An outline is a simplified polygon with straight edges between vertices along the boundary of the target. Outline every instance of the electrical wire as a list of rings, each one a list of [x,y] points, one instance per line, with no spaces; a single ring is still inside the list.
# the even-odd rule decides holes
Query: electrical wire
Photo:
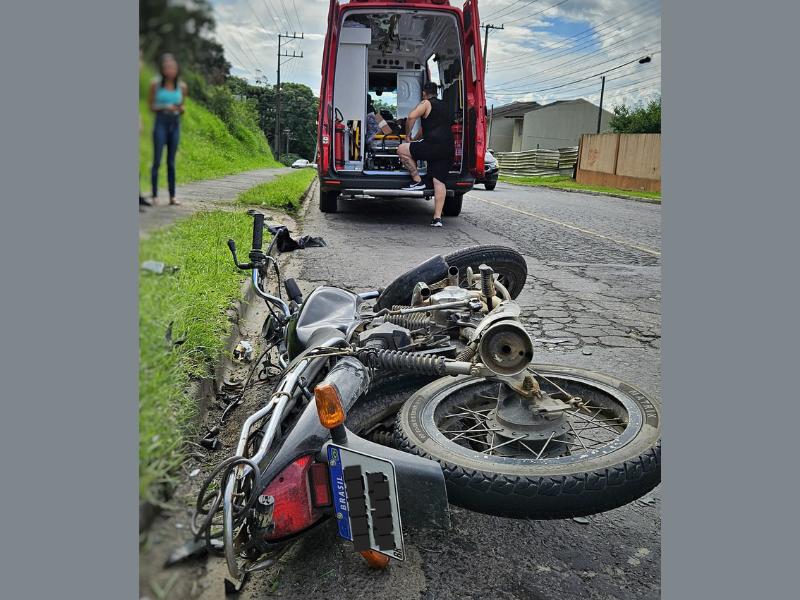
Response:
[[[296,5],[295,0],[292,0],[292,4],[295,17],[297,21],[299,29],[302,33],[303,27],[302,22],[299,16]]]
[[[537,56],[537,60],[547,57],[547,61],[562,55],[572,53],[574,50],[569,49],[568,42],[573,41],[577,42],[582,38],[594,36],[610,28],[619,26],[628,21],[628,19],[617,20],[628,14],[634,12],[634,8],[602,21],[595,25],[561,40],[555,44],[540,51]],[[638,19],[644,17],[650,17],[656,14],[660,14],[660,5],[654,5],[649,8],[645,9],[643,14],[635,15],[631,18]],[[509,58],[492,60],[492,64],[503,64],[513,62],[526,61],[531,58],[527,56],[517,56]],[[559,54],[561,50],[565,50],[567,52]]]
[[[553,8],[560,6],[569,1],[570,0],[560,0],[560,1],[542,10],[532,14],[528,15],[509,21],[505,21],[500,24],[505,25],[514,23],[524,19],[528,19],[535,16],[539,15]]]
[[[546,71],[521,76],[514,79],[496,83],[491,87],[495,90],[497,86],[503,86],[508,89],[517,89],[523,87],[536,86],[586,72],[595,68],[611,62],[614,62],[626,57],[636,55],[640,58],[647,55],[650,50],[658,49],[657,45],[640,47],[633,51],[615,54],[604,60],[583,66],[579,69],[562,73],[556,76],[539,79],[532,81],[525,81],[531,78],[546,72]]]
[[[600,72],[578,79],[574,81],[538,90],[533,90],[514,92],[508,92],[507,95],[516,95],[535,94],[562,88],[596,77],[604,75],[606,73],[611,72],[634,63],[641,59],[635,59],[633,60]],[[650,55],[659,54],[660,50],[650,54]]]
[[[481,20],[496,19],[501,16],[505,16],[541,0],[532,0],[521,6],[512,10],[508,10],[514,5],[524,0],[517,0],[509,5],[485,16]]]
[[[563,65],[606,51],[644,33],[641,29],[635,32],[631,32],[626,29],[612,34],[604,38],[585,40],[564,52],[557,53],[545,58],[542,57],[542,52],[517,57],[525,62],[535,61],[537,66],[549,63],[559,58],[569,57],[574,54],[578,54],[578,58],[570,58],[541,71],[551,70]],[[513,70],[519,69],[520,63],[493,68],[494,72]],[[643,21],[628,25],[628,27],[642,27],[651,16],[646,16]],[[658,23],[653,25],[644,31],[649,33],[660,28],[660,18]],[[610,44],[609,42],[623,35],[622,39]],[[599,47],[593,50],[588,49],[599,45]],[[587,50],[585,53],[580,51]]]

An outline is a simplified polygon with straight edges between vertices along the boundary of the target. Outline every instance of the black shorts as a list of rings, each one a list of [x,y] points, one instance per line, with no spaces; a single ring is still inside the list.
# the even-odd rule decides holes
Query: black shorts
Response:
[[[411,155],[414,160],[425,160],[427,163],[427,178],[431,179],[435,178],[441,182],[445,183],[451,166],[453,162],[454,151],[454,147],[452,143],[445,143],[434,141],[429,141],[422,139],[410,143],[410,151]]]

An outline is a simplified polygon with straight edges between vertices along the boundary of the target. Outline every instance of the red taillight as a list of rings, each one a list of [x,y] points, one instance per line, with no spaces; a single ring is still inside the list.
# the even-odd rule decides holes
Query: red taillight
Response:
[[[313,506],[318,507],[330,506],[332,503],[332,495],[328,468],[326,464],[322,463],[313,463],[310,467],[309,471],[312,502]]]
[[[312,504],[311,490],[309,472],[313,462],[312,454],[300,457],[286,467],[265,489],[261,494],[274,497],[273,521],[274,527],[266,539],[272,540],[283,538],[300,532],[306,529],[322,518],[323,513]]]

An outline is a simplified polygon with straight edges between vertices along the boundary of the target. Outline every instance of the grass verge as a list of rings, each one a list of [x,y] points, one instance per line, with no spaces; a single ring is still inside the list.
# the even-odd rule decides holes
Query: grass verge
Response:
[[[582,190],[613,194],[623,196],[656,200],[661,201],[661,193],[633,190],[622,190],[598,186],[587,185],[576,182],[571,177],[565,176],[554,176],[510,177],[501,175],[498,180],[508,183],[519,185],[549,187],[549,188]]]
[[[218,117],[191,98],[192,89],[188,89],[189,95],[186,101],[186,110],[181,119],[180,137],[176,159],[176,179],[178,184],[205,179],[211,179],[258,168],[284,167],[274,159],[264,133],[243,126],[229,127]],[[144,70],[140,80],[140,92],[139,111],[142,123],[139,139],[139,175],[141,192],[149,196],[151,190],[150,175],[153,153],[152,134],[154,115],[148,108],[146,97],[149,82],[148,73]],[[166,195],[166,147],[159,172],[159,189],[162,195]]]
[[[237,197],[237,202],[249,205],[268,206],[294,212],[299,208],[302,195],[316,175],[316,169],[305,168],[278,176],[271,180],[243,192]]]
[[[226,311],[233,300],[240,298],[244,275],[233,266],[226,243],[227,239],[250,240],[252,219],[243,212],[219,212],[198,213],[163,230],[157,231],[139,244],[139,259],[160,261],[178,268],[177,272],[158,275],[141,270],[139,281],[139,426],[140,442],[139,451],[140,501],[160,502],[173,482],[172,476],[184,458],[183,441],[192,431],[192,418],[196,413],[196,402],[186,394],[190,378],[210,375],[224,345],[224,337],[231,330]],[[179,346],[167,342],[165,335],[172,322],[172,341],[185,340]]]

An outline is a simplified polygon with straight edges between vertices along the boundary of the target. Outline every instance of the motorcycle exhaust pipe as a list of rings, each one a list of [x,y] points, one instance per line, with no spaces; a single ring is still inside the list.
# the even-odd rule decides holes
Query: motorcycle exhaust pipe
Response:
[[[431,290],[425,282],[418,282],[415,286],[412,293],[411,306],[414,307],[425,305],[429,303],[431,295]]]
[[[483,331],[478,344],[478,352],[481,362],[496,375],[509,376],[517,375],[526,369],[533,359],[533,343],[528,333],[520,323],[514,320],[505,319],[491,324]]]
[[[459,286],[459,270],[457,266],[450,266],[448,269],[448,285],[453,286]]]

